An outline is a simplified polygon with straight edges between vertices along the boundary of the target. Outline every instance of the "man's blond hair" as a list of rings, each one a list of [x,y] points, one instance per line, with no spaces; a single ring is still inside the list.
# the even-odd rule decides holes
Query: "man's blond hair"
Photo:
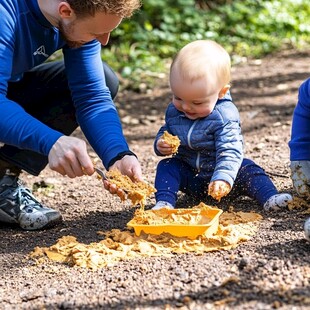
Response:
[[[229,54],[227,52],[221,45],[211,40],[197,40],[185,45],[176,55],[171,65],[170,72],[170,77],[172,71],[176,70],[180,77],[191,82],[202,78],[213,79],[221,88],[230,82],[231,63]]]
[[[119,16],[123,18],[127,18],[132,16],[135,10],[139,9],[141,5],[140,0],[66,0],[66,1],[74,11],[77,16],[81,17],[94,16],[98,12],[103,12],[105,13]]]

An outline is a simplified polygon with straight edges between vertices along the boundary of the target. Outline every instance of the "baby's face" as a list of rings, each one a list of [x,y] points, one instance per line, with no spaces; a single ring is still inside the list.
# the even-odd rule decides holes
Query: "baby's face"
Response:
[[[174,75],[171,75],[170,84],[173,95],[172,101],[176,109],[184,113],[187,118],[194,120],[200,118],[206,117],[212,112],[217,101],[219,97],[219,93],[222,89],[213,84],[207,83],[205,79],[199,79],[192,82],[188,82],[178,76]]]

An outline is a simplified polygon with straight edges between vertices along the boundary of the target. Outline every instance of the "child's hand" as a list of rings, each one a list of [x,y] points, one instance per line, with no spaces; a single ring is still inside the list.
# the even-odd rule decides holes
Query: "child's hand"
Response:
[[[173,154],[173,148],[162,139],[160,139],[162,138],[158,139],[156,146],[158,151],[163,155],[169,155]]]
[[[220,201],[221,198],[225,196],[229,193],[231,189],[230,184],[225,181],[219,180],[215,181],[214,181],[209,184],[208,193],[210,195],[215,199],[219,201]]]

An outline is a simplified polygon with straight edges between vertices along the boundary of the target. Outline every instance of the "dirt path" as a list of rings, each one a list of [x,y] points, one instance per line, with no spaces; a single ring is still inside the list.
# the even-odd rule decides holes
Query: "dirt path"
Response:
[[[66,235],[76,236],[80,242],[88,243],[98,241],[97,230],[107,231],[114,228],[123,229],[132,217],[134,210],[129,204],[121,204],[117,197],[113,197],[104,190],[96,177],[84,177],[73,180],[62,177],[46,168],[39,177],[23,175],[22,179],[30,186],[35,182],[42,185],[42,181],[52,184],[54,189],[40,187],[36,194],[44,203],[63,212],[64,221],[61,225],[47,231],[25,232],[15,227],[0,224],[0,275],[0,309],[275,309],[310,309],[310,245],[303,237],[302,225],[307,216],[300,210],[287,211],[280,214],[266,214],[251,200],[242,198],[229,204],[221,203],[220,207],[226,210],[232,203],[236,211],[256,211],[263,216],[259,231],[252,239],[232,250],[208,253],[202,255],[186,254],[175,255],[171,258],[159,257],[143,258],[119,262],[115,265],[95,271],[53,263],[37,264],[26,256],[36,246],[51,246],[60,237]],[[280,55],[236,66],[233,73],[232,95],[240,111],[247,158],[252,158],[270,173],[279,190],[293,192],[289,176],[289,150],[287,146],[290,134],[291,116],[296,102],[298,85],[310,75],[310,53],[287,52]],[[157,159],[152,150],[153,140],[163,118],[163,112],[170,98],[168,87],[161,87],[146,95],[141,95],[128,92],[119,95],[117,101],[124,124],[124,131],[132,148],[139,157],[147,180],[153,183]],[[155,201],[149,200],[149,206]],[[77,130],[77,137],[82,134]]]

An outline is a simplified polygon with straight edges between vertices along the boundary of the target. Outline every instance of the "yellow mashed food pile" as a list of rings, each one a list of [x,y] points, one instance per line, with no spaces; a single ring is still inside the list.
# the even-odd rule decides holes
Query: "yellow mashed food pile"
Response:
[[[133,206],[140,204],[141,207],[144,208],[147,198],[153,194],[156,190],[153,186],[145,182],[140,181],[138,182],[133,182],[128,176],[121,174],[119,170],[113,169],[105,173],[110,183],[114,184],[125,192],[125,196],[119,196],[123,202],[126,198],[131,200]]]
[[[193,240],[188,238],[175,237],[169,234],[152,235],[143,233],[137,237],[135,233],[127,230],[123,231],[116,229],[107,232],[99,231],[98,236],[104,238],[103,240],[87,244],[80,243],[74,236],[64,236],[58,240],[55,244],[49,247],[36,247],[30,254],[31,258],[36,259],[37,263],[51,261],[61,262],[73,266],[78,266],[92,269],[92,270],[116,264],[118,261],[144,257],[161,256],[171,256],[175,254],[192,252],[198,254],[211,251],[234,249],[240,243],[249,240],[256,232],[258,228],[257,222],[262,218],[259,214],[251,212],[247,213],[243,212],[235,212],[231,209],[229,212],[225,212],[221,214],[218,230],[212,237],[207,238],[202,235]]]
[[[180,141],[178,137],[171,134],[166,131],[164,131],[164,133],[161,137],[167,144],[171,146],[172,150],[172,154],[173,154],[177,153],[179,145],[180,145]]]
[[[310,208],[309,204],[306,199],[304,199],[300,197],[294,196],[292,201],[288,203],[288,209],[290,210],[302,208],[306,209],[301,213],[307,214],[310,214]],[[307,197],[307,199],[310,198],[310,197]]]

